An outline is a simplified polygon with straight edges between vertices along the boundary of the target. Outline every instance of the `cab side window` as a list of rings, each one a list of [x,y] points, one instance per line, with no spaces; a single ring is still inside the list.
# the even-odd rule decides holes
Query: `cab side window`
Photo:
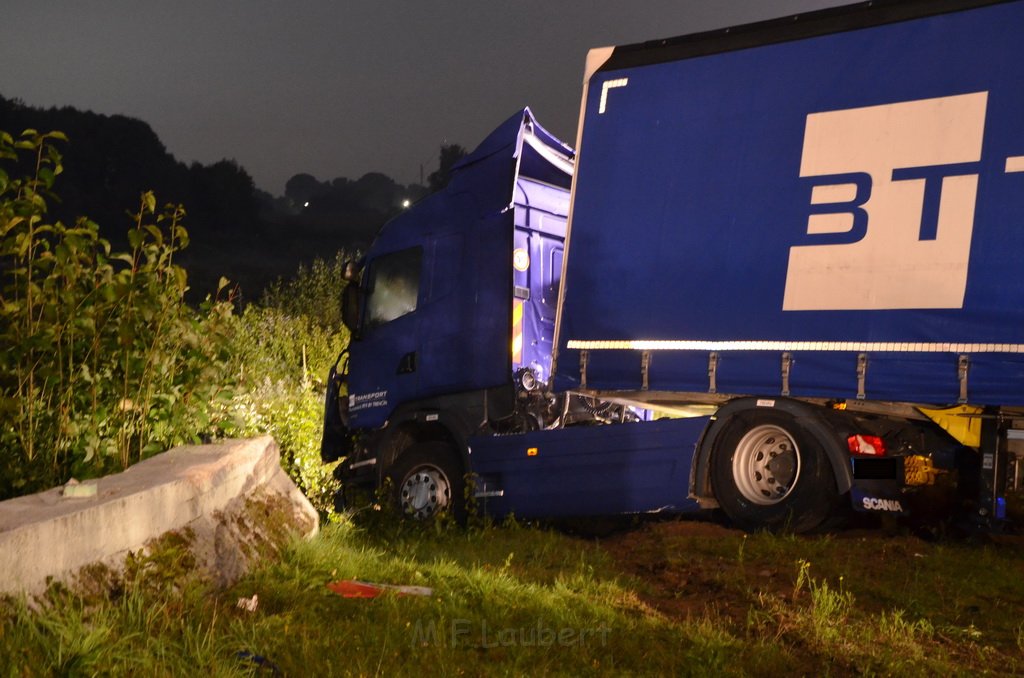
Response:
[[[366,329],[369,330],[416,311],[419,294],[422,260],[422,247],[418,246],[381,256],[371,263],[367,288],[366,313]]]

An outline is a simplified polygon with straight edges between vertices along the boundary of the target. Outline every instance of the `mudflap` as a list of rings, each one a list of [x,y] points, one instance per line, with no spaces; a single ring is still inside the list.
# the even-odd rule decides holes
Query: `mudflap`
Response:
[[[898,490],[870,486],[862,487],[855,483],[850,492],[851,508],[857,513],[877,514],[905,517],[911,515],[910,504],[907,498]]]

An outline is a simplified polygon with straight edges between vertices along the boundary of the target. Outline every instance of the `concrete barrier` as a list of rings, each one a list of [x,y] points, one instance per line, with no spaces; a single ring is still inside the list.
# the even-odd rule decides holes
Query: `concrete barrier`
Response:
[[[234,440],[212,445],[179,447],[136,464],[124,472],[82,484],[65,495],[62,487],[0,503],[0,591],[11,593],[36,593],[44,589],[49,579],[65,580],[85,566],[96,563],[118,566],[129,551],[138,551],[150,541],[170,531],[188,529],[201,563],[215,569],[220,583],[229,583],[243,572],[247,564],[240,553],[246,550],[230,543],[239,537],[238,518],[250,501],[271,498],[287,508],[289,525],[308,536],[318,529],[318,515],[280,466],[278,445],[270,436],[246,440]]]

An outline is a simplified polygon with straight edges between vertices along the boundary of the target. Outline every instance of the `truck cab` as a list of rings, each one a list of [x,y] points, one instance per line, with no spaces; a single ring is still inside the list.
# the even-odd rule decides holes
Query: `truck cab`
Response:
[[[532,408],[522,408],[522,401],[539,395],[550,378],[552,344],[573,169],[573,151],[541,127],[528,107],[512,116],[455,166],[449,184],[385,225],[368,252],[359,277],[347,289],[346,320],[352,332],[346,373],[334,377],[335,404],[329,404],[322,456],[326,459],[345,457],[337,473],[349,487],[379,485],[407,452],[413,460],[424,456],[424,448],[443,458],[443,480],[434,469],[422,478],[455,492],[466,469],[467,439],[482,430],[532,430],[543,426]]]

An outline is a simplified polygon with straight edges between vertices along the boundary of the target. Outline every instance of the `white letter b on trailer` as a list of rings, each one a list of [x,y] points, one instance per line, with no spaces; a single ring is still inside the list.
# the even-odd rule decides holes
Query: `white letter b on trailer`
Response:
[[[965,293],[988,92],[810,114],[807,118],[800,175],[812,183],[810,216],[807,224],[808,244],[791,247],[782,310],[848,310],[934,308],[962,308]]]

